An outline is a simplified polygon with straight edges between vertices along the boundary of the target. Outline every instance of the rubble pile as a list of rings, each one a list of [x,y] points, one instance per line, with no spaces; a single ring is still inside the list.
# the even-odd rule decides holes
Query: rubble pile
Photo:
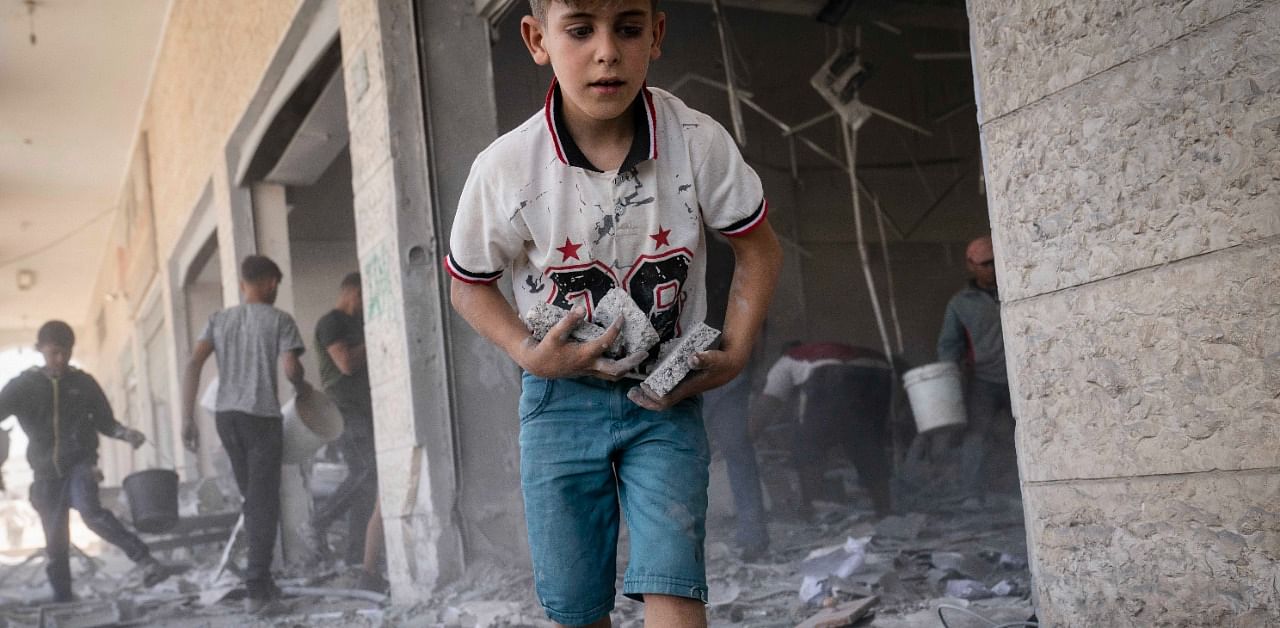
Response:
[[[709,592],[708,615],[711,626],[767,628],[853,625],[886,628],[937,628],[941,611],[950,626],[990,626],[978,617],[998,623],[1023,621],[1032,614],[1021,503],[1016,496],[996,496],[980,508],[940,500],[927,512],[912,512],[876,520],[871,512],[851,503],[818,503],[809,521],[777,514],[769,524],[771,548],[754,562],[744,562],[731,544],[732,518],[715,516],[708,522],[707,565]],[[216,573],[222,547],[217,543],[173,550],[164,555],[175,575],[157,586],[146,590],[132,564],[112,547],[93,557],[80,553],[72,560],[78,603],[39,606],[50,594],[45,581],[42,555],[12,559],[0,572],[0,624],[12,626],[79,626],[112,624],[186,627],[297,626],[461,626],[475,628],[514,626],[551,627],[536,599],[532,576],[526,563],[473,565],[465,577],[442,588],[430,601],[410,606],[389,606],[386,599],[356,589],[353,572],[332,568],[279,574],[287,612],[280,616],[260,619],[244,615],[235,570]],[[641,628],[644,606],[618,594],[613,618],[615,627]],[[619,593],[629,541],[624,527],[620,540]]]

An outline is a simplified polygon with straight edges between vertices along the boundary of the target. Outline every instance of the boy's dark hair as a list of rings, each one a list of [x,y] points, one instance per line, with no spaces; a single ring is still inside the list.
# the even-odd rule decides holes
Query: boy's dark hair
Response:
[[[241,266],[241,279],[247,282],[252,283],[270,279],[282,280],[283,276],[282,272],[276,263],[268,257],[260,255],[250,255],[243,259]]]
[[[342,280],[340,284],[340,288],[345,289],[351,288],[360,289],[361,287],[361,276],[359,272],[353,272],[346,275]]]
[[[529,0],[530,10],[532,16],[540,22],[545,19],[546,9],[547,5],[553,2],[561,2],[572,8],[576,8],[580,5],[593,4],[606,4],[615,0]],[[650,0],[651,11],[657,12],[658,0]]]
[[[42,325],[39,329],[37,335],[37,345],[54,345],[60,347],[69,349],[73,347],[75,343],[75,335],[73,329],[65,322],[58,320],[50,320]]]

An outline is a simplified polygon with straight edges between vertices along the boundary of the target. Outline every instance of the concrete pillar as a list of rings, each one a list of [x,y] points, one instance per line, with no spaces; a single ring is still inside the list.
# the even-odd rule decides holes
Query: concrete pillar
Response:
[[[472,156],[495,135],[487,25],[470,13],[471,2],[413,2],[409,0],[343,0],[339,13],[351,144],[358,250],[363,281],[366,333],[376,426],[380,487],[393,598],[404,603],[424,598],[438,584],[456,577],[463,569],[463,536],[458,515],[458,464],[449,350],[450,327],[447,285],[439,264],[448,234],[445,222]],[[427,90],[419,66],[419,38],[430,43],[422,50],[428,73],[439,70],[458,81]],[[468,154],[465,164],[455,163],[454,156]],[[418,35],[419,24],[432,32]]]
[[[1042,626],[1280,626],[1280,260],[1280,1],[1259,1],[969,0],[971,38],[1012,393],[1019,422],[1017,444]]]
[[[287,204],[285,187],[277,184],[255,183],[250,190],[254,220],[254,233],[257,253],[271,258],[282,271],[283,279],[279,286],[275,307],[287,312],[294,313],[294,283],[288,221],[289,208]]]
[[[214,169],[212,190],[213,194],[212,209],[216,217],[219,259],[221,271],[223,305],[228,307],[240,304],[243,300],[239,288],[239,266],[244,257],[255,252],[256,247],[251,200],[248,191],[231,183],[229,171],[225,163],[219,162],[219,167]]]

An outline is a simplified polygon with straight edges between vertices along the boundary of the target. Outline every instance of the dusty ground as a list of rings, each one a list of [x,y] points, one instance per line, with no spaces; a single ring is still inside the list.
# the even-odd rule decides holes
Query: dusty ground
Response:
[[[810,523],[787,518],[770,522],[772,548],[762,559],[745,564],[728,543],[728,521],[711,521],[708,560],[711,589],[710,618],[712,626],[772,627],[793,626],[819,610],[824,599],[831,603],[878,595],[873,616],[856,625],[886,628],[943,627],[936,610],[942,603],[961,607],[994,621],[983,622],[959,610],[943,609],[949,626],[978,627],[1028,618],[1030,610],[1021,505],[1015,497],[997,497],[981,508],[942,503],[935,512],[905,514],[876,522],[870,513],[850,505],[823,505]],[[268,626],[548,626],[534,596],[531,575],[527,569],[476,565],[465,579],[440,591],[431,603],[407,607],[336,597],[288,597],[286,616],[258,620],[244,614],[232,588],[237,579],[228,575],[211,584],[214,551],[191,558],[186,571],[145,592],[127,560],[109,550],[96,559],[78,558],[74,564],[78,594],[87,601],[114,602],[124,625],[181,627]],[[12,626],[39,626],[39,599],[48,597],[39,560],[23,566],[9,566],[0,588],[0,615]],[[828,576],[811,603],[802,600],[799,592],[806,572],[813,572],[823,561],[804,562],[812,552],[869,537],[864,561],[847,578]],[[949,599],[944,596],[948,580],[973,579],[991,587],[1005,580],[1014,589],[1010,595],[977,600]],[[280,585],[341,589],[353,586],[352,576],[336,568],[301,577],[284,574]],[[619,596],[614,618],[619,627],[641,626],[642,605]],[[830,554],[825,562],[839,562],[840,554]]]

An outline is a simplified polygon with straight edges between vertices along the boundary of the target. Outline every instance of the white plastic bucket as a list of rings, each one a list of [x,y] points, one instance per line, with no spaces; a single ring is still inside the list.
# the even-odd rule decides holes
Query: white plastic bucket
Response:
[[[917,427],[918,432],[922,433],[950,426],[962,426],[967,422],[961,380],[961,373],[958,365],[952,362],[938,362],[912,369],[904,374],[903,379]]]
[[[341,414],[331,400],[322,392],[307,386],[282,407],[283,421],[283,450],[282,463],[287,464],[302,464],[323,446],[338,438],[343,432],[344,424]]]

